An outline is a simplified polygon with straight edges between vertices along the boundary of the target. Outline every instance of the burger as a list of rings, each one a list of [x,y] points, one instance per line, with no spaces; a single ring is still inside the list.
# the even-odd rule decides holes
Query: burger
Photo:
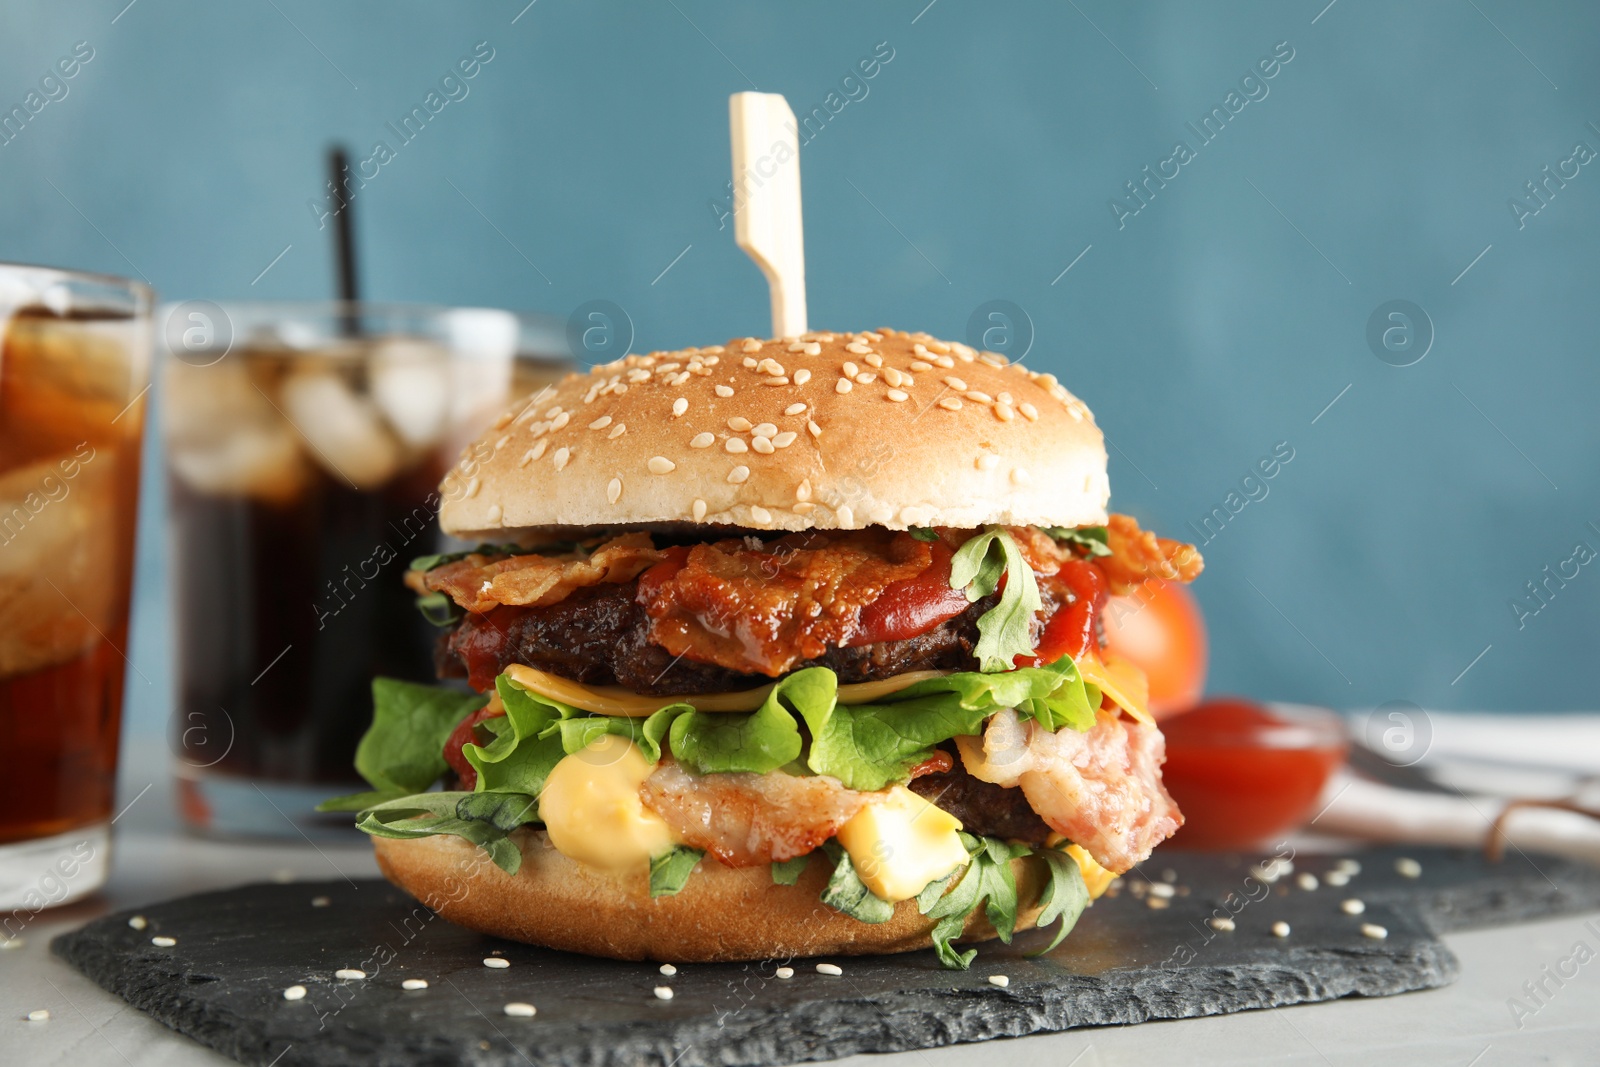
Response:
[[[1144,676],[1104,648],[1098,615],[1107,597],[1150,580],[1188,582],[1202,567],[1193,546],[1154,537],[1128,516],[1109,514],[1104,439],[1087,407],[1050,376],[927,334],[885,329],[758,340],[630,357],[571,376],[504,414],[441,483],[442,530],[478,548],[415,560],[406,579],[441,632],[436,660],[444,687],[376,680],[374,719],[355,760],[373,790],[324,805],[357,812],[386,877],[455,923],[496,936],[598,956],[683,962],[935,950],[946,967],[967,967],[976,950],[957,945],[1053,926],[1053,948],[1089,903],[1183,823],[1161,780],[1164,739],[1147,711]]]

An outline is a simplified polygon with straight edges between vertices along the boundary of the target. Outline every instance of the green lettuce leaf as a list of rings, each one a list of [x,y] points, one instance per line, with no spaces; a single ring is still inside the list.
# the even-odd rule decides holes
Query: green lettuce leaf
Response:
[[[830,841],[824,847],[837,862],[832,876],[820,895],[822,903],[863,923],[877,924],[887,921],[893,916],[894,905],[875,895],[860,879],[847,852],[835,842]]]
[[[375,678],[372,684],[374,710],[372,723],[358,744],[354,767],[378,794],[401,795],[421,792],[433,785],[449,768],[442,755],[443,745],[460,720],[486,703],[486,697],[442,687],[421,685],[388,678]]]
[[[704,855],[703,851],[676,845],[671,851],[652,859],[649,874],[649,893],[652,898],[674,895],[681,891],[693,871]]]
[[[792,858],[786,861],[775,861],[770,864],[771,877],[774,884],[791,886],[796,885],[810,858],[810,854]]]
[[[803,742],[797,720],[827,714],[836,703],[837,677],[827,668],[807,668],[786,676],[775,685],[760,708],[751,713],[735,714],[688,710],[674,717],[670,732],[670,746],[675,759],[698,773],[745,771],[763,773],[791,763],[800,758]]]
[[[1034,574],[1009,532],[1004,527],[993,527],[969,539],[952,557],[950,584],[952,588],[963,590],[970,603],[996,592],[1004,575],[1005,586],[996,605],[980,617],[977,624],[980,636],[973,652],[984,672],[1010,671],[1016,656],[1027,656],[1033,653],[1030,628],[1032,620],[1042,605]]]

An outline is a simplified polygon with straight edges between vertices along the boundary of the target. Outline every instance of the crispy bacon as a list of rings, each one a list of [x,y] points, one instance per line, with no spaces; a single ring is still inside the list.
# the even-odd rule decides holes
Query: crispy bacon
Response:
[[[1021,722],[1009,708],[992,717],[982,737],[961,737],[956,740],[966,770],[976,778],[1005,787],[1020,786],[1030,805],[1051,828],[1087,850],[1103,867],[1121,874],[1148,857],[1156,844],[1172,835],[1183,824],[1183,816],[1162,785],[1160,771],[1164,756],[1164,739],[1158,728],[1124,720],[1114,711],[1100,711],[1096,725],[1085,734],[1069,728],[1053,733],[1033,721]]]
[[[1202,572],[1204,562],[1194,545],[1159,537],[1140,528],[1136,520],[1127,515],[1112,514],[1107,524],[1108,544],[1112,555],[1095,560],[1108,579],[1113,593],[1120,594],[1128,592],[1145,580],[1153,578],[1167,581],[1190,582]]]
[[[799,662],[819,657],[831,649],[846,646],[858,627],[862,607],[874,601],[892,583],[918,575],[933,563],[931,546],[904,533],[868,530],[841,534],[796,534],[769,543],[729,540],[691,547],[681,568],[653,586],[647,603],[643,591],[640,599],[652,621],[650,640],[672,654],[742,672],[778,677]]]
[[[796,776],[784,772],[691,774],[670,758],[665,757],[639,790],[644,804],[663,818],[683,843],[710,853],[728,867],[748,867],[802,856],[816,849],[875,797],[849,789],[830,776]]]
[[[545,606],[562,601],[575,589],[602,583],[626,583],[663,558],[663,553],[653,547],[649,533],[628,533],[604,542],[588,555],[570,553],[559,555],[524,554],[494,557],[476,553],[426,572],[408,571],[406,584],[419,593],[443,592],[464,610],[482,614],[498,606]]]

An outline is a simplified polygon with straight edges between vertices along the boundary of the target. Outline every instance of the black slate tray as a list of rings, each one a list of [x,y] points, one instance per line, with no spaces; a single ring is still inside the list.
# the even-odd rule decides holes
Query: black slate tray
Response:
[[[146,930],[129,928],[130,911],[108,916],[53,941],[53,950],[107,989],[180,1032],[248,1065],[527,1065],[771,1065],[927,1047],[1071,1028],[1224,1013],[1360,995],[1388,995],[1448,984],[1459,967],[1437,932],[1600,909],[1600,870],[1553,858],[1514,855],[1498,866],[1467,853],[1412,848],[1404,853],[1422,862],[1421,878],[1400,877],[1393,850],[1361,853],[1362,872],[1343,888],[1301,889],[1294,881],[1300,873],[1327,874],[1333,858],[1299,857],[1294,875],[1263,891],[1246,858],[1165,852],[1086,912],[1067,941],[1049,956],[1027,959],[1043,935],[1022,935],[1013,946],[983,945],[970,972],[942,971],[931,953],[834,959],[843,975],[821,975],[812,960],[682,966],[665,978],[654,964],[598,960],[492,939],[453,927],[382,881],[254,885],[184,898],[142,909]],[[1167,907],[1157,910],[1131,888],[1146,877],[1176,885]],[[513,1000],[536,1005],[534,1018],[509,1018],[502,1007]],[[1205,921],[1233,911],[1235,930],[1220,933]],[[1364,914],[1348,916],[1338,904],[1351,896],[1365,902]],[[281,992],[295,983],[308,987],[305,999],[289,1003]],[[338,968],[362,968],[367,980],[336,980]],[[489,969],[481,961],[492,953],[511,962],[508,969]],[[1365,937],[1362,923],[1383,925],[1387,938]],[[403,991],[405,978],[425,978],[428,990]],[[1292,925],[1286,939],[1270,934],[1279,919]],[[173,947],[153,946],[156,934],[177,939]],[[671,986],[673,1000],[657,999],[656,986]],[[775,977],[784,963],[794,966],[792,979]]]

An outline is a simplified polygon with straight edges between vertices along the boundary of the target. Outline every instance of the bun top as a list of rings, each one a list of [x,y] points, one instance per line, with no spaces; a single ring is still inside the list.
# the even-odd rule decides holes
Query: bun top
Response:
[[[509,410],[463,456],[441,485],[441,525],[451,535],[489,539],[514,529],[536,539],[561,529],[699,523],[778,530],[985,526],[989,524],[1074,526],[1105,523],[1109,494],[1103,438],[1088,408],[1047,374],[1034,373],[999,356],[921,334],[882,329],[856,333],[813,332],[798,338],[735,340],[723,345],[630,357],[567,377]]]

